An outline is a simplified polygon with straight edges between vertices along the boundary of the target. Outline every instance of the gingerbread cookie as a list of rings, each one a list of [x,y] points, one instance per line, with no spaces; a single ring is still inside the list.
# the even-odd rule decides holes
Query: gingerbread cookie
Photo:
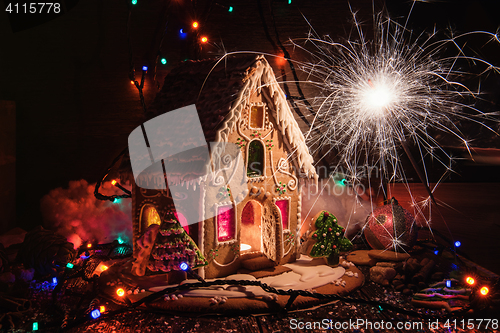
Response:
[[[357,265],[369,266],[373,266],[377,263],[377,259],[372,258],[367,254],[371,251],[369,250],[357,250],[350,253],[346,256],[346,260],[352,262]]]
[[[371,250],[367,253],[371,258],[376,259],[380,261],[402,261],[406,260],[411,257],[410,256],[409,254],[405,253],[397,252],[386,250]]]

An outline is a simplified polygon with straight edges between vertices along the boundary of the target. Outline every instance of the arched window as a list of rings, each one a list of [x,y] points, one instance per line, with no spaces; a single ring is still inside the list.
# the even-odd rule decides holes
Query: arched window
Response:
[[[141,227],[140,232],[143,233],[150,225],[154,224],[161,225],[161,219],[156,209],[153,205],[147,204],[143,206],[141,216],[140,225]]]
[[[261,230],[262,208],[258,202],[254,200],[251,200],[247,202],[242,211],[241,219],[240,242],[240,250],[242,251],[245,249],[253,251],[261,251]]]
[[[259,177],[264,176],[264,147],[262,143],[258,140],[254,140],[250,142],[248,147],[247,162],[247,177]]]

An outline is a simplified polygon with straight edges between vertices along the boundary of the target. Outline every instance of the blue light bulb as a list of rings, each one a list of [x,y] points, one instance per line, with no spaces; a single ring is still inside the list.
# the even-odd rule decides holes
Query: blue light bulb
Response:
[[[97,309],[96,309],[91,312],[91,316],[94,320],[95,319],[99,318],[101,314],[99,310]]]
[[[180,264],[180,269],[184,271],[188,270],[189,267],[187,263],[183,262]]]

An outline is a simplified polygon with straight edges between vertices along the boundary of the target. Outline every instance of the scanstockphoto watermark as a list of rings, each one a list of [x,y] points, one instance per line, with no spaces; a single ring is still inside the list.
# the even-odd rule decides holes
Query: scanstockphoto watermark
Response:
[[[354,319],[344,320],[328,319],[326,318],[319,321],[302,321],[298,319],[290,319],[289,328],[293,330],[303,330],[305,329],[312,330],[387,330],[396,329],[401,330],[416,331],[423,330],[425,326],[423,321],[396,321],[396,322],[380,320],[381,321],[374,321],[363,319]]]
[[[293,330],[302,330],[306,329],[311,330],[341,330],[345,331],[350,330],[391,330],[393,329],[407,331],[416,331],[445,329],[454,331],[458,329],[465,330],[486,330],[491,329],[496,331],[499,327],[499,319],[483,318],[455,319],[438,319],[426,321],[393,321],[358,319],[338,320],[340,319],[328,319],[326,318],[319,321],[307,321],[296,319],[290,319],[289,328]]]

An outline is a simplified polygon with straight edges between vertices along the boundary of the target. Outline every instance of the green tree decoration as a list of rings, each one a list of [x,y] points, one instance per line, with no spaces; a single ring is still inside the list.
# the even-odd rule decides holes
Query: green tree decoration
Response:
[[[207,265],[208,264],[203,255],[196,244],[184,229],[175,217],[167,220],[161,224],[155,243],[152,250],[148,266],[151,271],[159,271],[168,272],[181,270],[180,265],[184,262],[188,264],[192,269]]]
[[[329,265],[333,266],[339,264],[339,255],[341,251],[347,251],[352,248],[352,244],[348,239],[344,237],[345,229],[338,224],[335,216],[326,211],[322,211],[315,222],[316,229],[311,236],[313,241],[315,242],[310,252],[310,257],[324,257]]]

